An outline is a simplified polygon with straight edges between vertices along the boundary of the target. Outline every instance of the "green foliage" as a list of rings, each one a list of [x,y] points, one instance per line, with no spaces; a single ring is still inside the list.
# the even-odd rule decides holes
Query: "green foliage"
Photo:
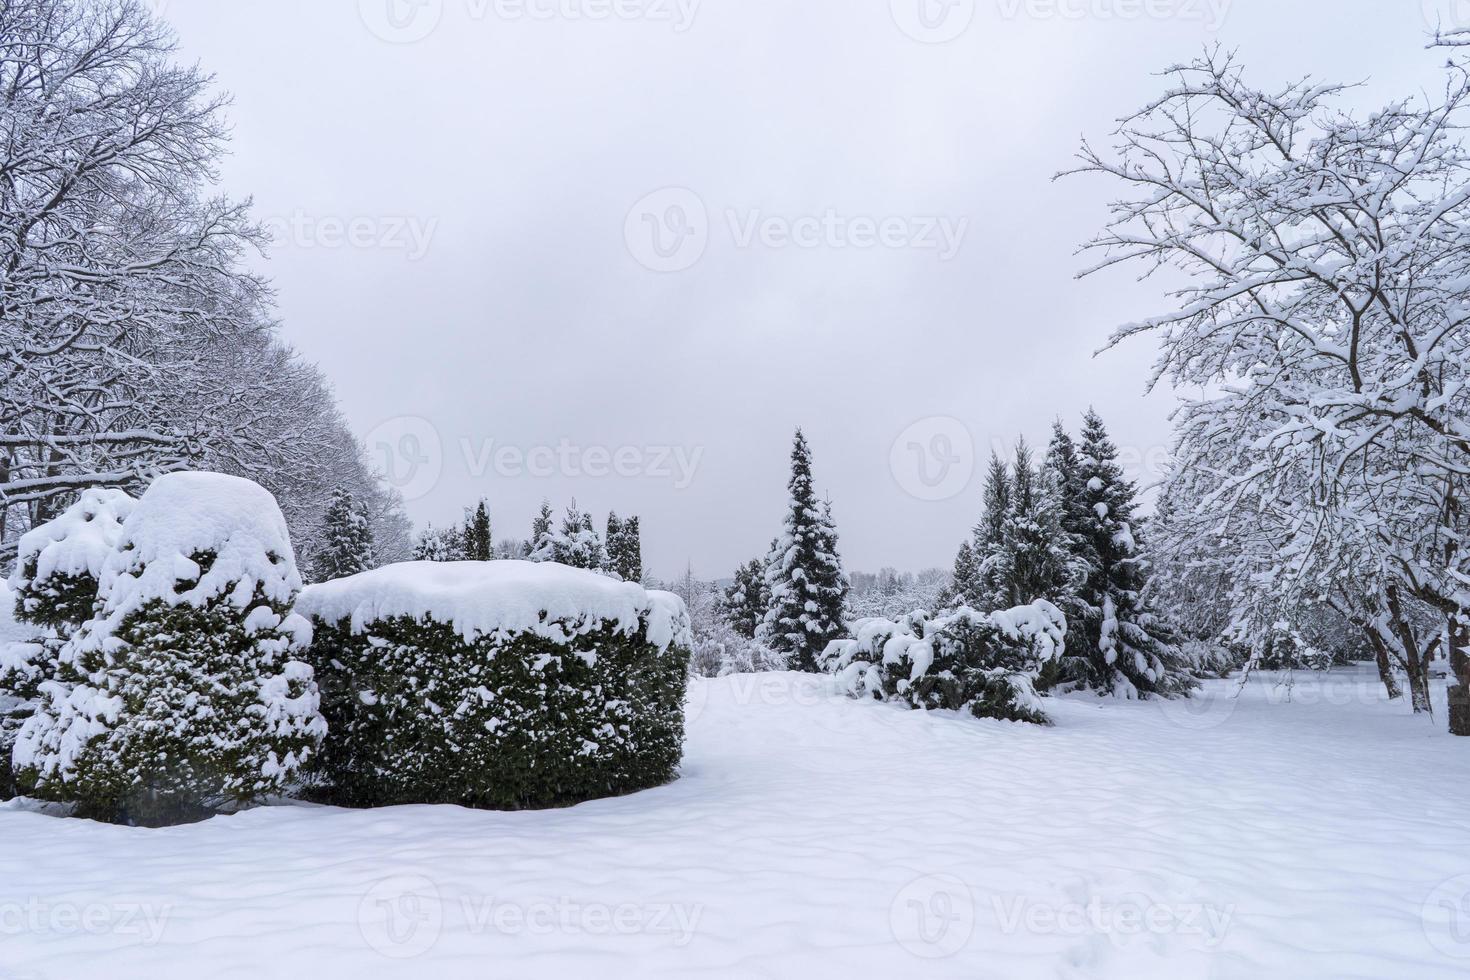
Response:
[[[289,660],[293,640],[278,621],[290,612],[257,590],[249,609],[270,608],[278,623],[245,625],[245,615],[228,594],[197,605],[153,599],[124,617],[111,642],[62,659],[58,677],[72,687],[105,692],[111,703],[101,713],[105,729],[87,740],[66,775],[35,764],[20,769],[19,780],[30,796],[76,805],[78,816],[127,825],[164,826],[203,818],[223,807],[243,805],[283,790],[296,764],[312,756],[321,737],[319,721],[280,712],[282,703],[291,702],[310,715],[315,701],[310,671]],[[214,556],[196,553],[193,559],[206,569]],[[261,692],[268,684],[275,690],[267,700]]]
[[[463,560],[474,561],[489,561],[494,559],[494,543],[492,525],[486,501],[482,499],[474,510],[467,512],[461,534]]]
[[[368,570],[374,566],[372,529],[367,514],[346,487],[339,486],[334,491],[324,519],[325,527],[325,547],[314,564],[314,576],[317,581],[328,581],[352,576]]]
[[[829,503],[818,500],[814,490],[810,451],[802,431],[797,430],[792,456],[792,473],[789,484],[790,503],[782,534],[767,561],[766,576],[771,601],[761,630],[762,638],[773,650],[788,657],[793,671],[819,672],[819,659],[828,644],[844,635],[849,585],[837,549],[837,534]]]
[[[1041,707],[1036,682],[1058,658],[1066,625],[1059,611],[1044,603],[987,617],[967,608],[953,615],[933,620],[918,612],[896,623],[873,619],[858,625],[858,639],[835,642],[827,653],[828,665],[851,693],[907,704],[914,709],[966,711],[975,717],[1043,724],[1049,723]]]
[[[770,603],[770,594],[765,579],[765,563],[756,558],[740,567],[736,572],[735,580],[723,597],[722,611],[725,619],[739,636],[752,640],[756,638]]]
[[[344,806],[377,806],[416,803],[455,804],[488,809],[518,809],[560,806],[659,786],[674,778],[681,758],[689,652],[676,646],[662,651],[648,641],[645,629],[630,637],[609,625],[575,636],[566,646],[530,633],[483,636],[469,643],[447,624],[398,617],[370,624],[363,633],[353,633],[350,623],[317,623],[311,656],[318,673],[330,735],[321,758],[322,799]]]

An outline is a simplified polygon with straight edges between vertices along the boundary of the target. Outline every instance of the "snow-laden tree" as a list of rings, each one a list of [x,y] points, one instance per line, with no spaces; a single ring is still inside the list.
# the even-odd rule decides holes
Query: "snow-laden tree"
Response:
[[[601,537],[595,529],[590,513],[582,512],[574,499],[569,506],[560,525],[556,530],[542,529],[542,522],[549,519],[549,507],[537,519],[534,532],[539,543],[528,560],[535,562],[552,562],[576,568],[601,572],[609,572],[608,553]]]
[[[310,639],[310,626],[291,610],[301,585],[283,516],[269,493],[249,481],[214,473],[176,473],[160,477],[136,503],[101,570],[96,615],[71,636],[61,651],[59,676],[43,684],[40,704],[20,732],[14,752],[15,771],[32,796],[78,805],[81,814],[103,820],[154,825],[185,820],[281,791],[316,750],[325,733],[312,669],[295,658]]]
[[[333,498],[326,515],[326,543],[316,560],[313,574],[315,582],[323,582],[355,575],[375,567],[372,532],[367,515],[348,488],[339,485],[333,492]]]
[[[60,677],[59,656],[67,641],[93,614],[103,567],[121,539],[123,523],[131,513],[136,502],[122,491],[95,489],[83,491],[78,501],[55,519],[31,530],[21,539],[16,570],[0,592],[0,600],[10,600],[12,608],[0,609],[0,623],[15,623],[17,635],[0,635],[0,798],[7,797],[14,791],[11,758],[18,731],[41,703],[43,685]]]
[[[628,582],[642,582],[643,576],[640,518],[635,516],[623,520],[614,512],[609,515],[606,532],[607,570]]]
[[[473,510],[467,510],[461,535],[465,560],[476,561],[490,561],[494,559],[494,541],[491,521],[486,500],[481,499]]]
[[[1128,189],[1107,229],[1090,247],[1106,253],[1089,273],[1127,262],[1184,273],[1169,311],[1119,329],[1113,343],[1151,332],[1163,349],[1153,376],[1193,393],[1178,416],[1177,481],[1194,486],[1219,539],[1253,538],[1245,551],[1264,560],[1255,577],[1235,580],[1252,593],[1239,610],[1261,643],[1278,612],[1313,597],[1351,550],[1447,622],[1452,670],[1451,730],[1470,736],[1470,549],[1466,548],[1465,480],[1470,471],[1470,247],[1470,160],[1461,141],[1470,105],[1470,76],[1463,61],[1451,60],[1443,89],[1360,115],[1339,105],[1347,86],[1304,79],[1270,90],[1255,87],[1232,57],[1213,52],[1171,70],[1169,88],[1121,125],[1111,153],[1084,144],[1078,171],[1107,175]]]
[[[453,562],[466,560],[461,530],[460,528],[437,528],[429,524],[418,538],[414,553],[414,561]]]
[[[837,535],[829,503],[819,500],[814,491],[810,450],[803,433],[797,429],[792,455],[792,471],[789,483],[790,501],[782,532],[767,562],[766,581],[771,601],[761,631],[761,639],[774,650],[789,657],[792,670],[819,672],[819,657],[831,641],[844,635],[848,584],[837,548]]]
[[[7,354],[0,376],[0,486],[7,508],[29,508],[33,524],[57,512],[77,490],[95,486],[138,486],[155,469],[183,465],[234,434],[220,422],[240,410],[230,378],[205,369],[234,340],[263,331],[266,290],[241,264],[241,253],[261,240],[242,207],[209,191],[225,138],[221,101],[199,70],[172,65],[173,40],[140,2],[96,3],[79,0],[16,0],[0,5],[0,88],[5,124],[0,130],[5,179],[0,182],[0,346]]]
[[[1078,453],[1077,479],[1085,506],[1082,533],[1084,554],[1094,562],[1079,592],[1086,618],[1089,687],[1126,697],[1146,697],[1153,694],[1173,695],[1186,692],[1191,685],[1177,654],[1173,628],[1149,606],[1145,593],[1148,572],[1141,529],[1136,514],[1136,488],[1125,476],[1117,458],[1117,450],[1097,412],[1087,412]]]
[[[770,604],[768,591],[765,581],[765,563],[758,559],[754,559],[737,569],[734,581],[725,592],[723,610],[726,619],[738,634],[752,640],[756,638]]]
[[[245,259],[264,239],[242,204],[220,197],[213,187],[227,138],[222,99],[199,69],[174,64],[174,39],[146,4],[132,0],[14,0],[0,6],[0,288],[0,562],[7,565],[20,535],[66,509],[81,490],[96,487],[141,491],[158,472],[197,466],[251,477],[277,495],[304,556],[314,556],[331,488],[346,481],[366,502],[383,555],[398,558],[407,550],[407,525],[395,496],[374,483],[320,373],[276,339],[267,284],[246,269]]]
[[[550,543],[555,527],[553,511],[549,500],[543,500],[538,514],[533,520],[530,544],[530,561],[541,561],[550,560]]]

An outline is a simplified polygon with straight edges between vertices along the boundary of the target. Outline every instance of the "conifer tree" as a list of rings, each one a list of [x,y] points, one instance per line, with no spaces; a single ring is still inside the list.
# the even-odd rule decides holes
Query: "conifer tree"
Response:
[[[1005,533],[1012,506],[1012,483],[1009,468],[998,455],[992,455],[985,488],[985,513],[975,530],[973,548],[976,572],[973,584],[968,589],[968,593],[977,604],[976,609],[987,612],[1011,606],[1006,585],[1010,577],[1005,549]]]
[[[1022,438],[1018,443],[1013,471],[1010,511],[1006,518],[1002,546],[1003,560],[999,563],[1005,575],[1001,590],[1009,609],[1045,599],[1054,603],[1068,587],[1068,553],[1061,520],[1062,508],[1050,474],[1035,467],[1029,446]]]
[[[530,545],[531,554],[530,561],[551,561],[550,545],[554,527],[552,507],[549,500],[543,500],[539,514],[533,521]]]
[[[1133,698],[1158,693],[1169,695],[1186,692],[1191,685],[1171,644],[1172,632],[1148,607],[1143,595],[1146,578],[1142,537],[1135,518],[1136,490],[1117,462],[1117,451],[1096,411],[1089,411],[1085,419],[1079,456],[1078,476],[1085,519],[1083,549],[1096,560],[1079,596],[1086,607],[1090,685],[1099,690]]]
[[[627,579],[623,572],[624,523],[614,510],[608,514],[604,538],[607,555],[607,570],[626,581]]]
[[[1067,618],[1068,628],[1063,672],[1069,680],[1084,681],[1090,672],[1088,621],[1091,607],[1081,594],[1086,583],[1094,573],[1098,559],[1093,549],[1090,528],[1093,513],[1084,498],[1084,484],[1080,477],[1081,467],[1075,442],[1059,419],[1054,425],[1045,465],[1051,479],[1050,491],[1054,494],[1059,507],[1062,542],[1067,554],[1067,586],[1054,601]]]
[[[429,524],[420,537],[416,546],[414,555],[415,561],[452,562],[465,560],[461,530],[457,528],[438,529]]]
[[[982,601],[977,587],[979,580],[979,567],[973,546],[970,541],[963,541],[955,561],[951,584],[940,594],[939,605],[943,608],[970,607],[978,608]]]
[[[643,582],[644,570],[641,546],[641,521],[639,516],[632,516],[624,521],[619,572],[627,582]]]
[[[367,514],[344,485],[333,490],[332,499],[325,516],[325,546],[314,565],[314,579],[319,583],[356,575],[374,567],[372,530]]]
[[[125,824],[159,825],[197,819],[226,804],[246,804],[285,789],[314,754],[326,732],[312,669],[296,658],[311,637],[310,625],[290,610],[301,585],[284,519],[272,495],[252,482],[214,473],[172,473],[159,478],[137,502],[101,572],[95,616],[68,639],[60,655],[61,675],[21,731],[13,754],[17,771],[30,796],[77,805],[80,815]]]
[[[494,541],[491,521],[486,501],[482,499],[473,511],[467,511],[461,535],[463,546],[463,559],[470,561],[490,561],[494,559]]]
[[[789,484],[791,499],[782,534],[768,562],[766,581],[770,591],[770,603],[762,628],[762,637],[774,650],[788,655],[793,670],[818,672],[819,659],[830,642],[844,635],[848,584],[837,549],[837,537],[829,502],[818,501],[813,488],[810,450],[802,432],[798,429],[792,454],[792,472]]]
[[[765,580],[765,565],[760,559],[754,559],[737,569],[734,582],[725,593],[723,608],[725,617],[735,631],[747,639],[755,639],[762,624],[769,604],[769,595]]]

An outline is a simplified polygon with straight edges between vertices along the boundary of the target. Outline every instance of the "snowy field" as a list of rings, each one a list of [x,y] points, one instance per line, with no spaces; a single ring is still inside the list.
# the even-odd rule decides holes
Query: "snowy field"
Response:
[[[557,812],[503,814],[434,807],[354,813],[292,805],[153,832],[58,819],[11,804],[0,816],[0,978],[29,980],[221,978],[746,977],[1464,977],[1470,970],[1470,790],[1462,744],[1382,698],[1373,674],[1344,672],[1300,681],[1290,694],[1261,675],[1235,700],[1233,682],[1215,682],[1196,704],[1051,701],[1054,730],[900,710],[834,696],[830,679],[780,674],[695,682],[683,779],[657,791]]]

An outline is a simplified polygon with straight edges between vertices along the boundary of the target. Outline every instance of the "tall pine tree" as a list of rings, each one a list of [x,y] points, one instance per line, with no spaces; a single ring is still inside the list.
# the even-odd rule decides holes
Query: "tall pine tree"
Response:
[[[1012,506],[1012,482],[1009,468],[998,455],[993,454],[987,475],[984,495],[985,509],[983,518],[974,530],[973,551],[976,571],[974,581],[966,590],[980,611],[990,611],[1011,606],[1006,585],[1010,575],[1005,548],[1005,533]]]
[[[771,597],[761,634],[771,648],[788,655],[792,669],[817,673],[820,657],[830,642],[845,635],[846,601],[849,587],[837,549],[837,536],[829,504],[818,500],[813,487],[810,449],[803,434],[798,428],[792,454],[792,472],[789,484],[791,500],[783,531],[768,562],[766,581]]]
[[[1068,586],[1068,554],[1062,528],[1062,506],[1054,489],[1052,476],[1044,469],[1037,470],[1027,441],[1020,439],[1014,460],[1010,509],[1004,523],[1001,567],[1004,573],[1000,591],[1008,607],[1025,605],[1041,600],[1056,602]]]
[[[494,542],[490,517],[486,501],[482,499],[474,510],[467,511],[462,532],[462,540],[464,559],[470,561],[492,561],[495,556]]]
[[[367,514],[346,487],[339,486],[333,490],[331,501],[325,515],[325,546],[314,565],[313,576],[316,582],[326,582],[358,574],[374,567],[372,530]]]
[[[1142,539],[1136,519],[1136,488],[1125,476],[1117,460],[1117,451],[1096,411],[1089,411],[1085,419],[1078,461],[1078,481],[1083,507],[1077,511],[1084,521],[1082,549],[1095,562],[1079,594],[1086,608],[1090,687],[1125,697],[1146,697],[1152,694],[1174,695],[1187,692],[1192,684],[1179,661],[1168,626],[1148,607],[1143,595],[1146,578]]]

